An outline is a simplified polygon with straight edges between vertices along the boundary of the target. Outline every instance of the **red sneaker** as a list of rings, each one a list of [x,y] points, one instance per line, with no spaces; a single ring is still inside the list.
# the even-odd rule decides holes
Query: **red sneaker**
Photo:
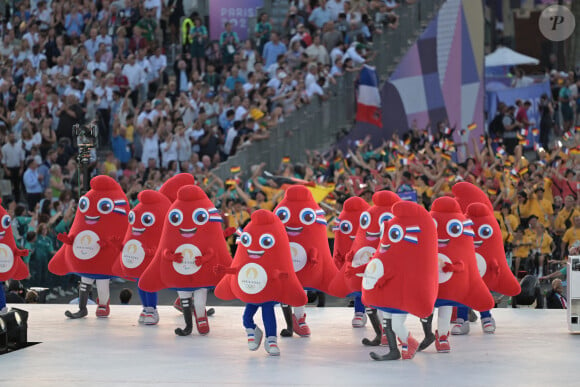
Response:
[[[98,306],[96,310],[96,316],[100,318],[104,318],[109,316],[110,312],[110,308],[109,305],[110,301],[105,305],[100,304],[98,298],[97,301]]]
[[[297,320],[295,315],[293,313],[293,329],[299,336],[304,337],[309,337],[311,333],[309,328],[305,321],[306,319],[306,314],[299,320]]]
[[[181,298],[177,297],[173,304],[173,307],[177,310],[182,313],[183,312],[183,308],[182,308],[180,299]]]
[[[418,341],[413,338],[410,332],[407,338],[407,343],[403,343],[399,338],[399,342],[402,347],[402,352],[401,350],[402,358],[405,359],[412,359],[414,356],[417,350],[419,345]]]
[[[194,310],[194,315],[198,332],[201,335],[205,335],[209,333],[210,329],[207,318],[207,314],[205,311],[203,316],[198,318],[195,311],[195,308],[191,308]]]
[[[435,334],[436,336],[435,344],[437,352],[443,353],[447,353],[450,352],[450,345],[448,341],[449,333],[448,331],[446,335],[439,336],[439,334],[437,330]]]

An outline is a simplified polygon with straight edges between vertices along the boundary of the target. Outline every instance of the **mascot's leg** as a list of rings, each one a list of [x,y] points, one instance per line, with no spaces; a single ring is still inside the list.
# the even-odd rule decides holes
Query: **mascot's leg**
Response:
[[[192,296],[193,292],[189,291],[178,291],[178,297],[179,295],[181,305],[183,309],[183,314],[186,325],[186,327],[182,329],[183,328],[175,328],[175,334],[181,336],[187,336],[191,334],[193,329],[192,308]]]
[[[246,329],[248,343],[248,347],[250,351],[256,351],[259,347],[263,338],[263,334],[260,328],[255,324],[254,320],[254,316],[260,306],[256,304],[246,304],[243,316],[243,324]]]
[[[304,337],[309,337],[311,333],[309,327],[306,322],[305,306],[294,307],[293,322],[293,329],[299,336]]]
[[[264,344],[265,349],[270,356],[280,356],[280,351],[277,344],[277,333],[276,319],[274,309],[276,302],[268,302],[263,304],[262,305],[262,317],[265,329],[266,337]]]
[[[469,308],[465,306],[458,306],[457,309],[457,318],[451,330],[451,335],[463,335],[468,334],[470,330],[469,317]]]
[[[354,308],[355,312],[352,321],[352,328],[361,328],[366,325],[367,317],[365,313],[365,307],[361,300],[361,296],[357,295],[354,299]]]
[[[145,317],[144,320],[144,324],[149,325],[154,325],[158,324],[159,320],[159,315],[157,309],[157,292],[146,292],[146,300],[147,300]]]
[[[283,337],[291,337],[293,334],[293,317],[292,310],[291,306],[283,304],[282,305],[282,309],[285,321],[287,325],[287,328],[283,329],[282,330],[280,334]]]
[[[209,333],[210,329],[207,318],[206,310],[207,294],[208,288],[200,288],[202,289],[197,289],[193,292],[194,308],[194,312],[196,323],[197,328],[200,335],[205,335]]]
[[[420,319],[424,333],[424,338],[420,344],[418,350],[419,351],[421,351],[429,347],[435,340],[435,336],[432,330],[432,326],[433,314],[430,315],[430,316],[425,319]]]
[[[101,318],[108,317],[110,313],[110,309],[109,304],[110,304],[109,279],[96,279],[96,285],[98,294],[97,303],[98,305],[96,311],[96,316]]]
[[[395,333],[392,328],[392,317],[391,313],[382,312],[383,318],[383,329],[387,337],[389,349],[388,353],[384,355],[380,355],[374,352],[370,352],[370,357],[375,360],[379,361],[394,360],[400,359],[401,355],[397,345],[396,337]]]
[[[173,307],[180,312],[183,312],[182,305],[181,307],[181,302],[179,296],[174,300]],[[209,308],[206,313],[208,317],[214,315],[215,313],[215,309],[213,308]]]
[[[496,326],[494,318],[492,316],[490,311],[484,311],[480,313],[481,317],[481,321],[483,332],[487,333],[492,334],[495,332]]]
[[[401,353],[403,359],[412,359],[417,351],[419,344],[418,342],[411,334],[407,329],[405,325],[405,321],[408,313],[397,313],[392,315],[392,326],[393,330],[398,337],[399,338],[399,342],[402,347]]]
[[[451,317],[453,310],[453,306],[440,306],[438,309],[438,328],[436,331],[436,338],[435,345],[438,352],[445,353],[450,352],[450,345],[448,340],[449,336],[450,325]]]
[[[139,288],[138,289],[138,290],[141,301],[143,307],[142,311],[139,316],[138,322],[139,324],[143,324],[147,312],[148,302],[148,292],[145,291]]]
[[[73,319],[81,318],[87,316],[88,312],[87,308],[87,304],[90,291],[94,280],[86,277],[81,277],[81,281],[79,285],[79,311],[73,313],[67,310],[64,315],[67,317]]]
[[[0,281],[0,314],[3,314],[7,312],[6,299],[4,289],[4,283],[1,283]]]
[[[381,344],[381,340],[383,332],[381,325],[381,312],[374,308],[366,307],[366,314],[367,314],[372,326],[375,333],[375,337],[371,341],[367,338],[363,338],[362,344],[366,346],[378,346]],[[355,300],[355,308],[356,306],[356,298]]]

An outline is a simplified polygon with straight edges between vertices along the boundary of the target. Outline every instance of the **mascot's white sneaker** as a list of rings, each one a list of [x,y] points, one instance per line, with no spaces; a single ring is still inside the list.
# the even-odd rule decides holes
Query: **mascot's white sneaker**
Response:
[[[145,313],[144,322],[145,325],[157,325],[159,321],[159,316],[158,312],[156,308],[149,307],[147,312]]]
[[[464,335],[469,333],[470,329],[470,325],[469,321],[466,321],[461,318],[458,318],[452,327],[451,332],[452,335]]]
[[[279,356],[280,352],[279,348],[277,344],[277,337],[275,336],[270,336],[269,338],[268,336],[264,344],[265,349],[271,357],[272,356]]]
[[[495,332],[496,328],[495,320],[491,317],[481,318],[482,329],[484,333],[487,333],[492,334]]]
[[[261,343],[263,336],[263,334],[259,327],[255,326],[257,327],[253,329],[251,328],[246,328],[247,337],[248,341],[248,347],[250,351],[256,351],[259,347]]]
[[[361,328],[365,326],[367,321],[367,318],[366,313],[356,312],[352,320],[352,327],[355,328]]]
[[[145,307],[140,314],[138,319],[138,323],[140,324],[144,324],[144,320],[146,315],[146,312]]]

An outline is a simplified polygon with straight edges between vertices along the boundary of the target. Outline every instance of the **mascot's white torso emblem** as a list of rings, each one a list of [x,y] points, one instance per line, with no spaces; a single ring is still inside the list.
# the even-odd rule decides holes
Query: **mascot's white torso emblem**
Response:
[[[5,273],[9,271],[13,268],[14,264],[14,257],[12,249],[7,245],[5,244],[0,244],[0,273]]]
[[[181,253],[183,257],[182,263],[173,262],[173,267],[176,272],[183,275],[190,275],[195,273],[200,270],[201,266],[197,266],[195,262],[195,258],[201,256],[201,252],[197,246],[190,244],[183,244],[178,247],[175,251],[175,253]]]
[[[145,252],[142,245],[140,241],[133,239],[130,240],[124,245],[122,253],[122,262],[125,267],[131,269],[137,268],[139,266],[143,263],[145,256]]]
[[[307,255],[305,250],[303,246],[298,243],[294,242],[290,242],[290,247],[293,263],[295,273],[298,272],[304,268],[307,262]]]
[[[255,263],[248,263],[241,268],[238,274],[238,285],[242,291],[248,294],[256,294],[260,292],[265,288],[267,284],[268,278],[266,271],[259,265]]]
[[[100,245],[98,244],[99,236],[94,232],[90,230],[84,230],[78,234],[75,238],[73,242],[73,252],[76,258],[83,260],[89,260],[95,257],[99,253],[100,249]]]

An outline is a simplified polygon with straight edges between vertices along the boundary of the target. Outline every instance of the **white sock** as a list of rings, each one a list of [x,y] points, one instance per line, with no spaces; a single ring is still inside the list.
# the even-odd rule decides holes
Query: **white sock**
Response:
[[[396,313],[392,315],[392,328],[395,333],[403,343],[407,343],[408,335],[409,337],[409,332],[405,326],[405,322],[407,314]]]
[[[81,276],[81,283],[82,283],[93,286],[94,280],[90,278]],[[61,288],[62,287],[57,288],[60,290]]]
[[[177,291],[178,295],[178,296],[180,299],[187,298],[191,298],[193,294],[193,292],[191,291]]]
[[[305,314],[305,306],[302,306],[298,307],[294,307],[294,315],[295,315],[297,320],[300,320]]]
[[[541,277],[543,276],[543,267],[540,267],[539,270],[538,276]]]
[[[193,302],[195,310],[196,316],[199,318],[205,316],[205,310],[207,299],[207,288],[201,288],[203,289],[198,289],[193,292]]]
[[[104,305],[106,305],[109,301],[110,295],[109,288],[109,284],[110,280],[108,279],[97,279],[96,282],[97,290],[98,294],[99,304]]]
[[[438,331],[439,335],[447,335],[450,329],[450,322],[453,310],[453,306],[442,306],[438,308]]]

